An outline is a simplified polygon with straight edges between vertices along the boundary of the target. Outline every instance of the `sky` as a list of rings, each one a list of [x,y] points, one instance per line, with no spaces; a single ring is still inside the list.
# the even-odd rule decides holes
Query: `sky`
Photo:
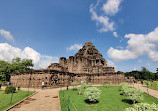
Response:
[[[67,57],[72,56],[88,41],[92,42],[93,44],[99,51],[107,61],[109,66],[114,66],[116,69],[116,71],[122,71],[124,72],[136,70],[141,70],[141,67],[145,67],[152,72],[156,72],[156,68],[158,68],[158,6],[158,0],[1,0],[0,3],[0,59],[5,60],[10,62],[14,57],[19,57],[23,59],[32,59],[36,69],[45,68],[52,63],[58,62],[60,57]]]

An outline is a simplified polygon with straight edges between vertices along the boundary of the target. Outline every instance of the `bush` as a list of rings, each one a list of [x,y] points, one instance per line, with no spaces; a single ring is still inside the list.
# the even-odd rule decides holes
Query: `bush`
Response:
[[[87,83],[86,85],[86,83],[81,83],[81,86],[84,88],[86,88]]]
[[[90,82],[87,84],[90,86],[92,86],[92,83]]]
[[[145,103],[137,103],[139,104],[134,104],[134,107],[124,109],[126,110],[124,111],[158,111],[158,105],[157,105],[154,103],[150,105],[151,104]]]
[[[83,88],[86,88],[86,83],[81,83],[81,86],[78,91],[78,94],[81,95],[83,94],[83,90],[82,92]]]
[[[80,84],[77,82],[72,82],[71,85],[73,86],[73,90],[77,88],[75,87]]]
[[[7,86],[5,89],[5,93],[8,94],[13,92],[11,91],[15,92],[16,90],[17,89],[13,86]]]
[[[98,100],[100,96],[101,92],[102,91],[95,87],[89,87],[85,90],[84,94],[85,96],[85,100],[88,102],[92,103],[96,103]]]
[[[107,88],[111,86],[111,82],[110,81],[106,81],[103,83],[103,87],[104,86]]]
[[[158,82],[156,81],[153,82],[154,86],[158,86]]]
[[[140,92],[140,90],[128,85],[128,84],[125,83],[121,83],[121,89],[120,89],[124,96],[125,95],[126,96],[133,101],[134,105],[137,100],[142,100],[143,99],[142,92],[141,90]]]
[[[138,89],[131,87],[127,88],[126,88],[124,92],[125,97],[126,96],[133,101],[133,103],[134,105],[137,100],[142,100],[143,99],[142,92]]]
[[[125,95],[125,92],[127,88],[131,88],[133,86],[130,86],[126,83],[121,83],[120,87],[121,85],[121,88],[120,89],[123,95]]]
[[[78,91],[78,94],[81,95],[83,94],[82,89],[82,87],[80,87]]]
[[[144,82],[147,86],[147,88],[150,84],[150,81],[144,81]]]

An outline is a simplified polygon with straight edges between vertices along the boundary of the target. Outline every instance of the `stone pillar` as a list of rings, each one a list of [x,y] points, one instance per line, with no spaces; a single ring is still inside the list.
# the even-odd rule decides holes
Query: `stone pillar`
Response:
[[[101,60],[99,60],[99,65],[101,65]]]
[[[94,60],[94,65],[96,65],[96,60]]]
[[[92,66],[94,66],[94,60],[92,60]]]

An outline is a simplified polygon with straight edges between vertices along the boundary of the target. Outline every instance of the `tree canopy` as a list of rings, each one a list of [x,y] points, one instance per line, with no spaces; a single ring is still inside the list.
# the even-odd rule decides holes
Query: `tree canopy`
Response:
[[[158,67],[157,69],[157,73],[153,73],[148,70],[147,68],[143,67],[142,66],[141,71],[136,71],[126,72],[125,75],[127,77],[131,77],[132,76],[136,79],[149,80],[157,80],[158,78]]]
[[[11,72],[12,73],[25,72],[23,71],[33,70],[31,67],[35,66],[34,65],[32,60],[30,59],[22,59],[18,57],[13,59],[12,58],[12,62],[8,62],[3,60],[0,60],[0,80],[5,81],[9,81],[10,77]]]

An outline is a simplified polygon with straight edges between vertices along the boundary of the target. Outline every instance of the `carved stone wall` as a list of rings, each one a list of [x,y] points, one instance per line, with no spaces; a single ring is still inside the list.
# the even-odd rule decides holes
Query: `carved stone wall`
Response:
[[[109,73],[91,74],[85,74],[87,73],[81,74],[77,74],[66,72],[62,72],[54,70],[36,70],[34,71],[22,73],[12,74],[11,77],[10,82],[11,80],[12,85],[18,87],[18,86],[25,87],[40,87],[42,86],[42,82],[44,82],[46,87],[53,87],[66,86],[71,84],[71,82],[76,81],[80,83],[83,81],[86,83],[91,82],[94,84],[101,84],[105,81],[110,81],[114,84],[120,84],[121,82],[125,82],[124,74],[122,73]]]

